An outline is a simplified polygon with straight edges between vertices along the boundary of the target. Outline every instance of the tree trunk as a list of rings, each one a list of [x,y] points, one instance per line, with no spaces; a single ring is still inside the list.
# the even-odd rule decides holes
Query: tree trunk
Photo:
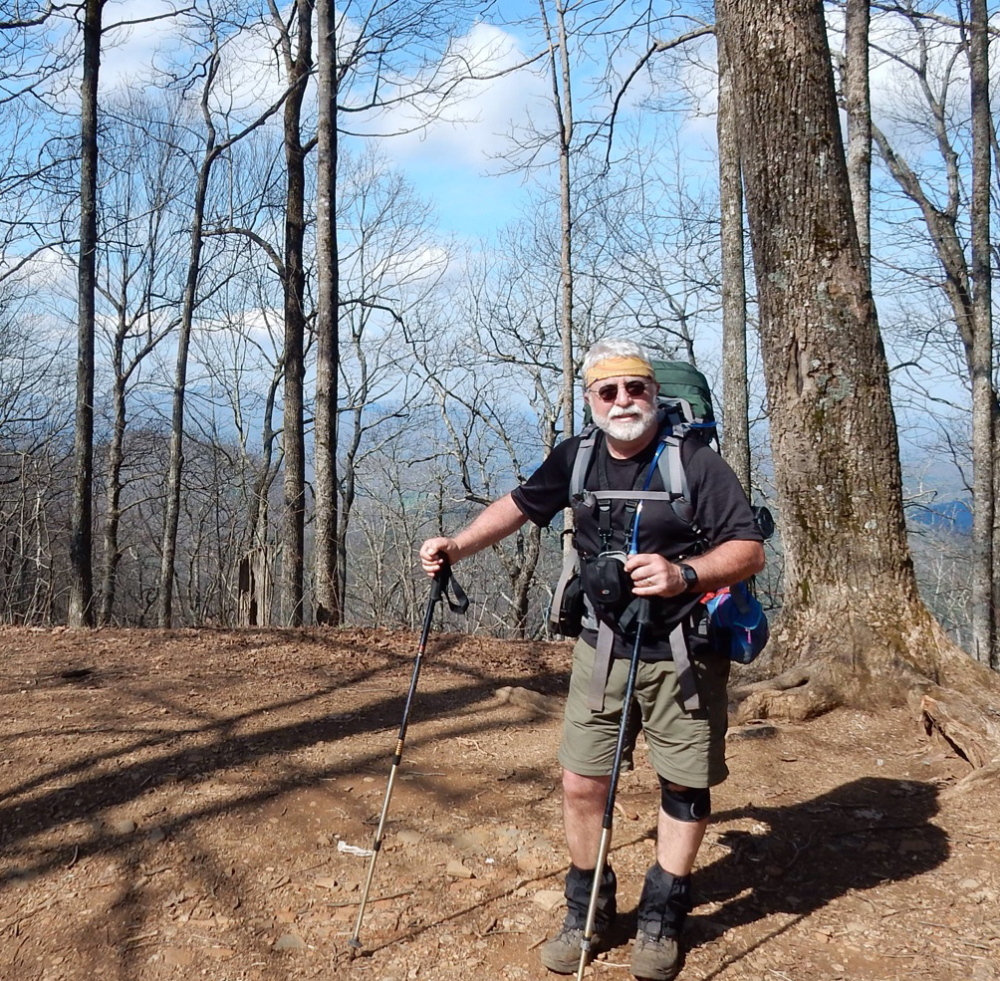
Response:
[[[124,456],[124,443],[126,428],[126,403],[125,380],[119,369],[121,356],[116,352],[115,364],[116,376],[112,392],[113,410],[111,442],[108,451],[107,474],[107,501],[104,524],[103,566],[98,623],[102,626],[111,625],[116,597],[117,573],[121,556],[118,539],[121,517],[122,471]],[[115,342],[120,343],[121,332]]]
[[[218,153],[215,130],[208,105],[208,97],[218,66],[217,55],[210,60],[202,95],[202,111],[206,126],[206,140],[203,158],[198,172],[194,200],[188,262],[177,342],[176,362],[173,392],[164,524],[161,552],[161,564],[157,600],[157,623],[162,628],[171,628],[173,615],[173,593],[184,459],[183,454],[187,366],[201,267],[201,259],[204,242],[203,223],[211,170]]]
[[[284,398],[283,421],[284,473],[284,511],[282,573],[282,608],[285,624],[300,627],[304,617],[305,442],[304,437],[304,355],[306,331],[304,249],[305,227],[305,149],[301,140],[301,109],[306,85],[311,68],[311,2],[298,0],[296,7],[298,31],[298,47],[294,60],[286,47],[286,61],[289,79],[289,94],[284,106],[284,143],[287,181],[285,210],[284,277]]]
[[[856,232],[821,2],[817,0],[788,0],[779,6],[750,0],[716,0],[718,26],[732,64],[750,231],[759,299],[762,349],[768,389],[775,473],[786,558],[786,606],[773,634],[770,667],[798,670],[786,676],[786,690],[755,691],[742,707],[743,716],[781,713],[804,717],[838,702],[869,707],[902,701],[914,691],[941,696],[941,686],[1000,699],[1000,681],[951,645],[918,596],[904,525],[898,448],[884,352]],[[944,700],[961,698],[949,691]]]
[[[996,647],[996,628],[994,595],[995,557],[993,547],[995,509],[993,419],[993,349],[991,303],[990,212],[991,132],[988,49],[988,20],[985,0],[970,0],[971,21],[968,38],[972,132],[972,183],[970,209],[971,241],[971,272],[973,337],[971,375],[972,379],[972,427],[974,514],[973,529],[972,612],[973,647],[976,658],[997,668],[1000,664]]]
[[[93,507],[94,353],[97,228],[98,136],[98,90],[101,48],[103,0],[86,0],[83,33],[83,67],[81,89],[81,125],[80,234],[78,264],[78,334],[73,505],[70,555],[71,575],[67,620],[70,626],[91,626],[93,621],[92,514]]]
[[[317,0],[318,111],[316,248],[318,303],[316,326],[317,348],[314,445],[315,540],[316,619],[319,624],[339,625],[343,618],[340,582],[347,569],[338,569],[338,523],[337,422],[339,343],[338,297],[339,291],[339,255],[336,231],[337,144],[336,12],[332,0]]]
[[[749,407],[746,332],[746,298],[742,179],[736,126],[737,122],[730,71],[723,39],[717,36],[718,84],[718,105],[717,128],[719,152],[722,322],[723,334],[723,421],[721,442],[723,455],[736,474],[748,495],[752,494],[749,434]]]
[[[561,398],[563,430],[563,439],[572,436],[575,426],[575,376],[573,327],[574,317],[573,225],[572,170],[573,110],[571,88],[571,75],[564,7],[556,4],[557,39],[552,37],[544,0],[539,0],[540,11],[548,40],[553,109],[556,117],[556,133],[558,150],[560,237],[560,340],[563,381]],[[572,530],[574,520],[571,509],[564,510],[564,530]],[[571,534],[563,534],[563,552],[572,550]]]

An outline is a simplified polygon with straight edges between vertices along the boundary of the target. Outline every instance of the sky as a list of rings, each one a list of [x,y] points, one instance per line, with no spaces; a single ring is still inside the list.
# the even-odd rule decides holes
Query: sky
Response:
[[[510,150],[512,133],[532,118],[549,128],[552,124],[551,82],[543,61],[513,71],[539,53],[539,38],[529,25],[502,25],[490,16],[469,25],[466,33],[452,44],[450,59],[464,58],[482,80],[463,82],[437,120],[416,130],[416,114],[405,106],[361,122],[366,132],[399,134],[378,141],[389,158],[434,205],[441,231],[461,237],[489,236],[517,218],[537,177],[514,171],[500,159]],[[109,0],[104,24],[131,23],[107,34],[101,70],[103,92],[149,84],[150,65],[164,63],[168,53],[176,48],[177,20],[157,19],[174,6],[166,0]],[[269,67],[274,65],[272,39],[261,31],[244,37],[229,62],[230,81],[226,95],[235,103],[260,104],[280,91],[280,81]],[[588,75],[599,70],[597,65],[585,65],[575,72],[574,91],[578,116],[586,115]],[[698,114],[686,120],[692,141],[715,140],[711,115]],[[627,120],[630,107],[649,92],[646,74],[639,74],[623,104],[622,121]],[[524,0],[505,0],[502,13],[509,21],[522,12],[537,19],[537,6]],[[621,70],[631,69],[639,52],[627,49],[617,54]],[[360,120],[345,115],[346,125],[354,127]]]
[[[471,24],[450,50],[452,59],[462,54],[486,81],[463,83],[441,117],[426,127],[377,140],[382,150],[435,209],[438,233],[468,242],[487,241],[520,216],[542,181],[538,173],[508,172],[500,158],[510,149],[512,132],[531,117],[551,126],[551,83],[541,66],[502,73],[538,53],[538,38],[526,28],[488,18]],[[178,48],[176,19],[153,19],[179,5],[164,0],[108,0],[104,23],[134,22],[109,33],[102,59],[103,93],[150,85],[150,67]],[[714,46],[711,40],[702,43],[703,62],[677,67],[670,86],[691,97],[673,107],[658,104],[660,118],[673,126],[684,164],[699,179],[712,180],[714,132],[712,73]],[[275,60],[272,39],[263,30],[242,36],[228,58],[226,98],[246,108],[275,97],[282,85],[273,67]],[[897,89],[900,77],[884,55],[872,75],[878,100],[902,100]],[[401,108],[364,123],[368,132],[396,133],[414,127],[413,111]],[[654,95],[648,74],[642,73],[626,101],[622,122],[644,115],[633,111],[642,99]],[[574,95],[586,106],[586,82],[596,76],[598,64],[583,64],[575,77]],[[503,11],[509,20],[514,12],[533,13],[537,8],[526,0],[504,0]],[[625,50],[617,54],[619,72],[627,72],[637,57],[637,50]],[[876,24],[875,41],[885,48],[892,44],[892,33],[880,33]]]

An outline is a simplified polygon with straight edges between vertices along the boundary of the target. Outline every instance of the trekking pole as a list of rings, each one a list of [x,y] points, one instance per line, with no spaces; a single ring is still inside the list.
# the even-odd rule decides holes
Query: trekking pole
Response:
[[[581,950],[576,977],[576,981],[582,981],[591,950],[597,906],[604,868],[610,848],[616,794],[626,742],[642,641],[643,629],[650,619],[650,600],[640,596],[637,603],[635,636],[623,700],[620,724],[615,750],[594,875],[583,934],[580,943]],[[637,553],[638,527],[642,504],[640,500],[633,526],[629,554]]]
[[[374,872],[377,857],[381,847],[386,820],[396,777],[402,757],[410,712],[416,689],[423,657],[427,643],[435,607],[443,595],[454,612],[466,613],[469,602],[467,596],[451,574],[450,565],[446,562],[434,576],[426,608],[416,657],[413,668],[396,745],[379,820],[371,848],[371,854],[353,935],[348,942],[353,951],[360,951],[362,947],[359,937]],[[448,592],[449,585],[454,595],[454,601]]]

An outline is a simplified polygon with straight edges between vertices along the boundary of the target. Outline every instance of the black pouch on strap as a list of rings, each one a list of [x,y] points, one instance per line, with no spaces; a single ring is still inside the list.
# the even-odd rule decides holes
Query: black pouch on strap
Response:
[[[598,611],[612,612],[623,609],[633,597],[631,577],[624,571],[625,552],[607,552],[584,560],[581,566],[580,574],[584,591]]]
[[[548,617],[549,627],[554,633],[567,637],[577,637],[581,633],[585,607],[584,595],[577,554],[574,550],[565,560],[560,578],[555,588]]]

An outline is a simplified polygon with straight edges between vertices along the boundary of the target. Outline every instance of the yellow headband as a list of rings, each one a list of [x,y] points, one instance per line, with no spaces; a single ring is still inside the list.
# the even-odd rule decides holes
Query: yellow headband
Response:
[[[603,359],[591,367],[585,374],[585,386],[588,388],[596,382],[611,377],[628,376],[653,378],[654,374],[651,364],[643,358],[636,356],[612,356]]]

